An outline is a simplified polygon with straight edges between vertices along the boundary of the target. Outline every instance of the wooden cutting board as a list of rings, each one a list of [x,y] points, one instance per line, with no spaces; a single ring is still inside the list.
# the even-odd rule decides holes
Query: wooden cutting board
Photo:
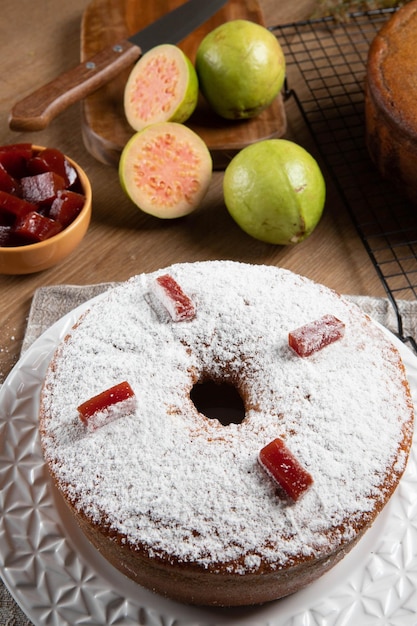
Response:
[[[104,47],[115,43],[133,34],[167,12],[183,3],[184,0],[93,0],[84,11],[81,30],[81,61],[85,61]],[[203,98],[200,99],[197,109],[187,124],[203,138],[211,152],[215,169],[223,169],[234,155],[243,147],[258,140],[282,136],[287,128],[282,98],[280,95],[268,109],[255,118],[243,121],[227,121],[213,114],[208,108]],[[94,157],[106,164],[118,166],[121,151],[133,132],[125,118],[123,106],[124,89],[130,69],[82,101],[82,129],[85,146]],[[199,42],[205,35],[223,22],[234,19],[247,19],[264,25],[262,12],[256,0],[228,0],[230,1],[211,18],[186,38],[179,45],[194,63]]]

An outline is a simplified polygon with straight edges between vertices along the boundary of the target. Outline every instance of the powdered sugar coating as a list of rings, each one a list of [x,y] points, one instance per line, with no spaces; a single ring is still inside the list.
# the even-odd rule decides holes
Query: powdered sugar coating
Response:
[[[120,533],[127,543],[143,545],[150,555],[163,555],[213,568],[221,564],[238,573],[256,571],[263,563],[272,569],[286,566],[295,557],[319,556],[354,538],[360,524],[373,515],[375,500],[386,498],[379,488],[390,470],[394,483],[405,469],[407,452],[397,455],[404,429],[410,429],[412,408],[399,365],[399,357],[386,336],[355,307],[328,289],[279,268],[220,261],[202,263],[179,264],[152,274],[136,276],[93,305],[59,350],[45,381],[42,402],[41,438],[45,456],[53,474],[70,498],[86,515]],[[315,481],[306,494],[296,503],[285,501],[257,461],[259,450],[276,437],[281,437]],[[242,423],[225,426],[198,413],[189,396],[190,388],[204,375],[219,379],[228,378],[240,387],[245,398],[246,416]],[[79,422],[76,407],[85,400],[122,380],[128,380],[136,395],[136,411],[88,434]],[[347,325],[343,339],[302,360],[288,346],[288,332],[326,314],[333,314]],[[157,275],[169,272],[196,305],[195,319],[173,323],[151,294],[150,285]]]

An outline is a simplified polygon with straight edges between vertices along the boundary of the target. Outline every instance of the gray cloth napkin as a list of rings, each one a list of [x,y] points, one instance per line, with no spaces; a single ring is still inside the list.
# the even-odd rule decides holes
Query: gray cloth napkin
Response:
[[[55,322],[72,310],[86,301],[102,293],[117,283],[102,283],[88,286],[62,285],[41,288],[36,291],[33,297],[25,336],[22,347],[22,353],[28,349],[37,338]],[[394,309],[387,299],[362,296],[344,296],[356,304],[365,312],[396,335],[398,331],[398,325]],[[30,622],[16,603],[0,579],[0,626],[32,626]],[[403,335],[417,338],[417,302],[400,301],[397,305],[401,314],[403,325]]]

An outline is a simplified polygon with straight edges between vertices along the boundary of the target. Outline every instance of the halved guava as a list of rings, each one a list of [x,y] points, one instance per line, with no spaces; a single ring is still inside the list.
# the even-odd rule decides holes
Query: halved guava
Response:
[[[193,131],[184,125],[173,122],[160,122],[149,126],[133,135],[122,151],[119,167],[119,174],[122,187],[133,202],[144,212],[159,218],[177,218],[188,214],[195,210],[207,192],[212,176],[212,158],[204,141]]]
[[[153,48],[143,55],[132,69],[126,84],[124,94],[124,110],[128,122],[134,130],[138,131],[152,123],[170,121],[182,123],[190,117],[197,105],[199,88],[197,75],[194,67],[189,58],[177,46],[170,44],[162,44]]]

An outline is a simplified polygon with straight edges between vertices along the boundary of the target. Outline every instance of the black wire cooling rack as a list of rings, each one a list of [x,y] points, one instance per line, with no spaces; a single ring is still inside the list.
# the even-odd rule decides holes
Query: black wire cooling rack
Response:
[[[342,23],[331,17],[278,26],[271,29],[278,39],[283,49],[287,64],[286,99],[294,98],[321,156],[352,219],[358,233],[380,278],[396,315],[400,340],[410,342],[416,350],[417,338],[404,336],[399,300],[411,300],[417,297],[417,212],[388,182],[383,181],[370,160],[365,143],[364,110],[364,82],[367,56],[370,44],[384,22],[388,20],[396,9],[389,9],[350,14]]]

